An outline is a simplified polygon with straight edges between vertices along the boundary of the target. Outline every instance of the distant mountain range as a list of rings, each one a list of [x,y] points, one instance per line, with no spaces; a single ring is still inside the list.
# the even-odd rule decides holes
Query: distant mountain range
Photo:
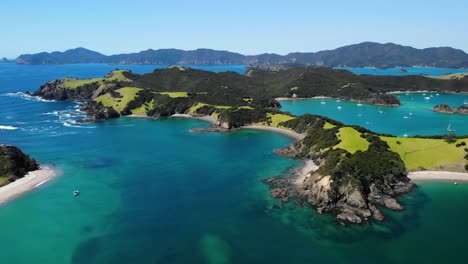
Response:
[[[65,64],[88,63],[131,64],[162,64],[169,65],[178,64],[223,65],[241,64],[252,65],[291,65],[335,67],[341,66],[356,67],[372,67],[385,68],[403,66],[421,66],[455,68],[468,68],[468,54],[461,50],[448,47],[443,47],[420,49],[391,43],[383,44],[371,42],[363,42],[363,43],[346,46],[335,49],[316,52],[297,52],[288,54],[284,56],[276,54],[264,54],[248,56],[233,52],[208,49],[200,49],[189,51],[174,49],[147,50],[136,53],[111,55],[107,56],[100,53],[83,48],[78,48],[60,52],[29,54],[20,55],[15,62],[19,64]]]

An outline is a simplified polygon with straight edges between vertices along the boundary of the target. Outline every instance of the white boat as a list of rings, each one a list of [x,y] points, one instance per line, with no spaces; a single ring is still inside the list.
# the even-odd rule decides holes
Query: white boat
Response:
[[[464,101],[464,105],[467,105],[468,103],[466,99]]]
[[[340,106],[338,106],[337,109],[340,110],[343,108]]]
[[[79,190],[75,190],[74,192],[73,190],[73,195],[76,196],[80,195],[79,194]]]
[[[425,100],[430,100],[432,98],[430,97],[424,97]]]
[[[450,122],[447,128],[448,133],[449,132],[452,132],[457,131],[451,128],[451,124]]]

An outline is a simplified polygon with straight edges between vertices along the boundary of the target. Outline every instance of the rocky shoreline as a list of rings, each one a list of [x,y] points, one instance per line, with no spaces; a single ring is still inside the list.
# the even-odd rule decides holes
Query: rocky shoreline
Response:
[[[372,184],[368,193],[354,188],[350,186],[336,186],[333,181],[331,175],[321,175],[318,171],[301,172],[309,174],[305,178],[300,171],[295,171],[291,177],[283,176],[269,178],[262,181],[270,187],[270,191],[272,198],[279,199],[280,204],[285,204],[291,201],[295,201],[299,205],[307,205],[313,207],[320,214],[326,213],[335,215],[338,221],[343,225],[347,223],[361,224],[373,219],[378,221],[382,221],[386,218],[379,208],[386,208],[397,211],[405,210],[403,206],[395,199],[400,195],[410,192],[415,188],[415,184],[408,179],[405,181],[400,181],[391,186],[379,186]],[[273,152],[289,158],[297,158],[310,161],[310,159],[305,159],[293,148],[290,147],[285,149],[278,149]],[[323,165],[324,160],[317,159],[312,161],[316,164]],[[297,177],[304,177],[304,181],[296,181]],[[332,195],[337,191],[339,195]]]
[[[437,105],[432,108],[432,111],[441,113],[452,114],[461,114],[468,115],[468,106],[464,106],[464,105],[458,107],[450,107],[449,105],[445,104],[439,104],[441,105]]]

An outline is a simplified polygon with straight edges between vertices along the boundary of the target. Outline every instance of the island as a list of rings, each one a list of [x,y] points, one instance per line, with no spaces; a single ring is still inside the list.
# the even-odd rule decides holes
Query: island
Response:
[[[326,50],[315,52],[294,52],[284,55],[266,53],[255,55],[245,55],[233,52],[208,49],[187,50],[171,49],[160,49],[156,50],[150,49],[144,51],[126,54],[105,55],[98,52],[83,48],[70,49],[63,52],[42,52],[34,54],[24,54],[13,60],[18,64],[36,65],[47,64],[96,63],[119,64],[158,64],[169,65],[173,64],[212,65],[249,65],[253,67],[262,67],[263,69],[278,70],[286,68],[311,66],[334,67],[372,67],[384,69],[396,67],[427,67],[450,68],[468,68],[468,54],[461,50],[447,47],[437,47],[421,49],[390,43],[363,42],[337,48],[332,50]],[[404,68],[399,72],[407,72]]]
[[[463,105],[458,107],[450,107],[449,105],[445,104],[441,104],[434,106],[432,109],[433,111],[441,113],[454,114],[468,114],[468,106]]]
[[[48,100],[69,101],[79,100],[86,102],[83,109],[89,117],[81,122],[93,122],[122,117],[162,118],[171,116],[200,118],[212,122],[214,127],[207,129],[193,129],[197,132],[223,131],[228,132],[244,128],[263,129],[282,133],[297,139],[288,149],[274,150],[280,155],[303,160],[305,165],[294,177],[277,177],[263,180],[271,186],[271,195],[279,200],[280,205],[293,200],[300,204],[310,205],[320,213],[334,214],[341,223],[363,223],[371,219],[384,220],[384,214],[381,209],[404,210],[403,206],[397,201],[397,196],[411,191],[415,185],[411,179],[413,171],[449,171],[458,173],[457,179],[468,180],[466,137],[458,137],[452,134],[429,137],[400,138],[389,135],[378,134],[359,126],[350,126],[328,118],[309,114],[297,116],[279,110],[280,102],[275,98],[308,98],[323,96],[372,104],[397,107],[400,103],[397,97],[389,93],[405,88],[411,91],[427,90],[456,93],[468,91],[468,78],[458,79],[438,79],[421,76],[381,76],[355,75],[348,71],[325,68],[293,68],[276,71],[251,69],[244,75],[232,72],[215,73],[178,66],[173,66],[142,75],[118,69],[101,78],[84,79],[64,78],[48,82],[32,94]]]
[[[9,145],[0,145],[0,204],[1,204],[33,189],[52,178],[56,173],[54,170],[48,167],[40,168],[37,161],[21,151],[19,148]]]

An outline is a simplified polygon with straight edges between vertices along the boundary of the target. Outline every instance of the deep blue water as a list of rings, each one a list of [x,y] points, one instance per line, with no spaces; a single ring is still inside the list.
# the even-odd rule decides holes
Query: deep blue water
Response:
[[[383,69],[373,68],[363,68],[341,67],[336,67],[336,69],[343,69],[348,70],[356,74],[380,75],[394,75],[398,76],[411,75],[417,75],[424,74],[432,76],[439,76],[452,73],[463,73],[468,72],[468,68],[463,69],[463,68],[456,69],[448,68],[441,68],[419,67],[403,67]],[[406,70],[406,72],[400,70],[402,69]]]
[[[352,227],[342,227],[336,224],[332,217],[318,215],[308,207],[296,207],[293,202],[282,208],[270,198],[268,187],[261,183],[261,179],[289,173],[290,169],[299,167],[299,162],[275,155],[271,150],[289,145],[293,141],[280,135],[257,131],[245,131],[223,134],[198,134],[189,132],[190,128],[208,126],[201,121],[180,119],[140,120],[127,118],[91,124],[76,124],[72,121],[79,118],[78,103],[56,102],[45,102],[10,92],[34,90],[43,82],[60,77],[92,77],[105,75],[111,69],[128,67],[120,65],[90,65],[22,66],[0,64],[0,126],[16,128],[12,130],[0,128],[0,142],[17,145],[44,164],[52,164],[62,171],[62,175],[32,192],[0,207],[0,244],[4,245],[0,253],[0,263],[276,263],[415,263],[464,262],[468,257],[465,247],[468,215],[463,209],[468,197],[468,185],[429,183],[421,185],[419,189],[403,198],[408,210],[390,214],[386,222]],[[135,72],[151,72],[151,66],[132,66]],[[236,70],[240,67],[216,67],[211,70]],[[71,192],[78,188],[82,194],[75,198]]]

